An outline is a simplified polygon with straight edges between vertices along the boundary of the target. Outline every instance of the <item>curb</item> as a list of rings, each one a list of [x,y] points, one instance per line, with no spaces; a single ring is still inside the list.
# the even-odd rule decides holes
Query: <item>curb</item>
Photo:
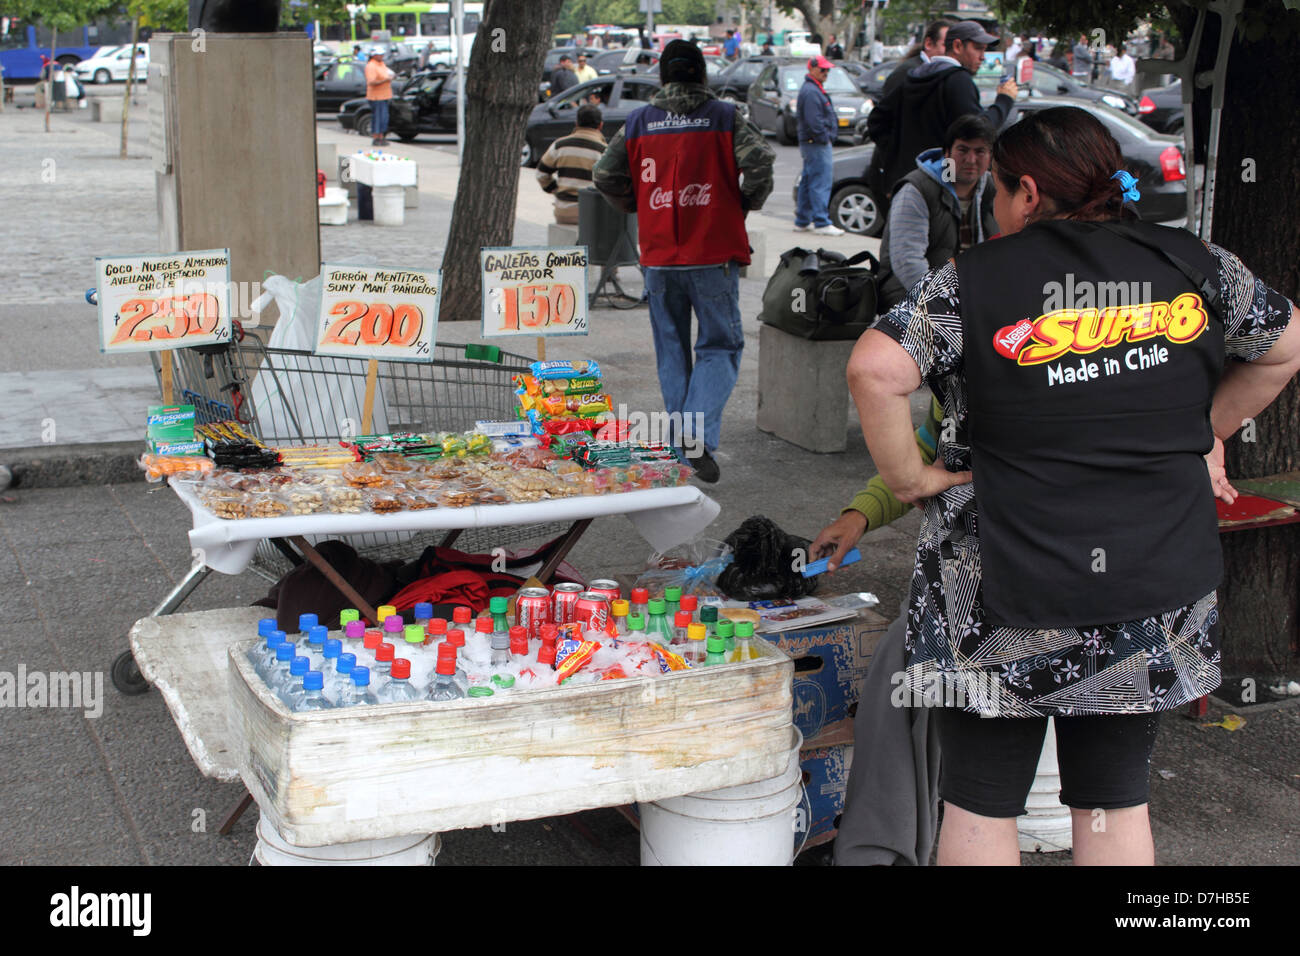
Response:
[[[125,483],[145,480],[145,473],[136,463],[143,449],[140,441],[124,441],[0,449],[0,468],[7,468],[13,477],[8,485],[12,488],[37,489]]]

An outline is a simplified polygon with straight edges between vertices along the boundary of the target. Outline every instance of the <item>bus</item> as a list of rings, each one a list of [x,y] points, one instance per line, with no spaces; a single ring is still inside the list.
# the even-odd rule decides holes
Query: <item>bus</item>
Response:
[[[47,27],[7,17],[0,17],[0,69],[5,83],[33,83],[40,79],[42,58],[50,56],[52,33]],[[58,33],[58,47],[54,51],[54,60],[66,66],[75,64],[94,55],[103,47],[130,43],[130,23],[115,23],[102,20],[76,27],[71,31]]]
[[[451,3],[446,0],[435,1],[364,4],[364,12],[347,21],[333,24],[322,24],[321,39],[327,42],[339,42],[342,52],[348,52],[354,44],[362,43],[374,36],[408,44],[420,53],[431,42],[433,47],[430,63],[448,65],[454,61],[451,13]],[[483,14],[483,2],[465,2],[462,29],[463,52],[467,60]]]

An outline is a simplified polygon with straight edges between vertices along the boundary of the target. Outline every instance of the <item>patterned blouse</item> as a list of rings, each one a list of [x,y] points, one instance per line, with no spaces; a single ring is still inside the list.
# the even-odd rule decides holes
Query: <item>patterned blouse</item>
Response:
[[[1220,683],[1220,654],[1217,644],[1217,596],[1213,590],[1195,603],[1140,620],[1098,624],[1091,627],[1042,630],[987,625],[981,603],[981,565],[978,538],[968,534],[944,550],[944,543],[954,531],[978,527],[966,517],[975,511],[973,484],[964,484],[925,502],[907,614],[908,687],[913,700],[940,703],[991,716],[1016,717],[1148,713],[1175,709],[1216,689]],[[895,308],[879,319],[875,327],[897,341],[910,354],[956,429],[944,429],[937,450],[950,471],[971,469],[971,448],[952,439],[966,434],[967,399],[957,270],[951,261],[927,274]],[[1251,362],[1267,352],[1288,325],[1292,303],[1257,279],[1234,254],[1207,242],[1219,263],[1219,282],[1225,315],[1225,345],[1228,358]]]

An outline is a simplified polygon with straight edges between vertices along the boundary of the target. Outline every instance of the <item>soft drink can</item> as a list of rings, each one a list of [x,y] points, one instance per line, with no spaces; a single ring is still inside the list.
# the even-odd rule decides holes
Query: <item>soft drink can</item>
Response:
[[[592,630],[603,631],[608,623],[610,608],[609,599],[603,594],[591,591],[585,591],[579,595],[574,609],[575,613],[574,620],[581,624],[585,630]]]
[[[525,588],[519,592],[516,602],[516,620],[518,625],[526,629],[529,638],[540,638],[540,628],[551,621],[551,594],[545,587],[539,588]]]
[[[574,583],[561,583],[554,586],[552,597],[553,604],[552,621],[557,624],[565,624],[574,621],[574,609],[579,596],[584,590],[582,586]]]
[[[621,598],[621,589],[616,581],[608,579],[599,579],[589,583],[587,590],[591,592],[605,595],[611,603]]]

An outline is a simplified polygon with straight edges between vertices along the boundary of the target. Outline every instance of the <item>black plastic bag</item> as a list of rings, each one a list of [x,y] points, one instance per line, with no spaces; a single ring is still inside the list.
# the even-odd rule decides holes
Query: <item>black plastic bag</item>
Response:
[[[788,534],[763,515],[755,515],[746,520],[724,540],[733,549],[734,559],[718,578],[718,587],[729,599],[749,601],[776,599],[791,599],[812,594],[818,585],[819,577],[804,578],[798,569],[810,560],[808,555],[809,539]]]

